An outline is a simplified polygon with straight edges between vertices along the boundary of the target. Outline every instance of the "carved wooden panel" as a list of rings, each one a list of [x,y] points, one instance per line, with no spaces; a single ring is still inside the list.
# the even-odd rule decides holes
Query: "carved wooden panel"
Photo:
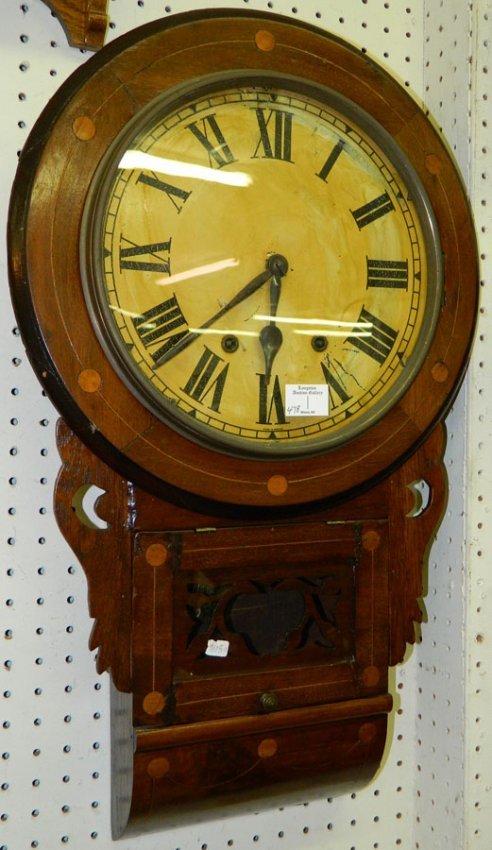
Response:
[[[385,524],[323,523],[220,529],[214,532],[185,532],[181,534],[139,534],[134,562],[133,666],[134,718],[143,725],[172,725],[246,714],[253,715],[363,696],[386,690],[388,661],[388,567],[387,530]]]

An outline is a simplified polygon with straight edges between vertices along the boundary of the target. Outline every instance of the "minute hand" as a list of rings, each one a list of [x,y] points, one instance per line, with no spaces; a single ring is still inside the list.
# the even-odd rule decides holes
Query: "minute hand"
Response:
[[[273,261],[277,255],[268,258],[266,267],[263,272],[254,278],[248,283],[228,302],[215,314],[204,323],[195,331],[188,334],[156,360],[154,368],[160,367],[186,348],[200,336],[202,331],[206,330],[211,326],[230,310],[239,304],[256,291],[270,279],[275,271]]]

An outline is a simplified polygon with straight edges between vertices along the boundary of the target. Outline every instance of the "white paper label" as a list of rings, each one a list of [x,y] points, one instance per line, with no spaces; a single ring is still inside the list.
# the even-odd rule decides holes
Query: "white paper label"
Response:
[[[229,648],[229,641],[225,640],[215,640],[211,639],[208,641],[207,648],[205,652],[206,656],[219,657],[227,657]]]
[[[285,386],[285,412],[288,417],[303,416],[327,416],[329,413],[329,389],[327,384],[311,384],[307,385],[297,384],[298,385],[289,384]]]

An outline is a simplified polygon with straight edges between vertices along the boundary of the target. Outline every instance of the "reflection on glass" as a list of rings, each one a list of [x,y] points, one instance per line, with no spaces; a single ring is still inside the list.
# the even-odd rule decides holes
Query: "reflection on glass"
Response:
[[[189,327],[189,332],[202,335],[207,334],[225,336],[229,335],[234,336],[259,337],[259,333],[258,332],[235,329],[221,329],[193,327]]]
[[[127,310],[115,305],[109,304],[109,309],[121,315],[129,317],[133,319],[141,319],[143,314]]]
[[[347,337],[347,331],[341,331],[331,330],[324,328],[316,328],[318,329],[303,330],[295,329],[292,333],[299,335],[333,337]],[[353,337],[368,337],[372,336],[372,331],[366,330],[358,330],[356,326],[349,336]]]
[[[295,328],[292,333],[299,335],[317,336],[344,337],[347,335],[347,331],[342,329],[349,328],[351,331],[350,337],[370,337],[373,332],[373,324],[370,322],[348,322],[340,320],[327,320],[316,318],[307,318],[275,316],[266,314],[254,314],[253,319],[264,322],[273,321],[277,323],[304,325],[309,325],[308,329]]]
[[[322,326],[326,329],[328,327],[342,328],[369,329],[373,327],[372,323],[368,322],[347,322],[340,320],[328,320],[317,318],[285,317],[281,316],[274,316],[267,314],[254,314],[253,319],[260,321],[274,321],[281,323],[303,325],[317,325]],[[308,332],[312,333],[312,329]]]
[[[249,187],[252,183],[252,177],[244,172],[222,172],[212,168],[156,156],[136,150],[127,150],[117,166],[121,169],[126,169],[130,170],[137,169],[147,170],[171,176],[185,177],[237,187]]]
[[[172,285],[191,278],[221,271],[239,265],[239,261],[233,258],[229,258],[217,262],[193,268],[189,270],[172,275],[166,278],[161,278],[155,282],[158,286]]]

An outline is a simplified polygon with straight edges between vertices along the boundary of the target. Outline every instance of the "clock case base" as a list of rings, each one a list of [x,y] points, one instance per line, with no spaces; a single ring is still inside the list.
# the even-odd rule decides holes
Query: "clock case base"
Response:
[[[120,835],[128,822],[185,804],[201,806],[228,795],[234,801],[262,790],[304,790],[315,780],[331,794],[342,781],[355,787],[372,778],[382,760],[392,699],[388,692],[388,668],[402,661],[408,644],[415,640],[415,623],[421,622],[425,554],[441,518],[446,498],[446,477],[443,463],[444,427],[440,424],[407,462],[365,493],[304,516],[257,520],[214,516],[174,505],[133,486],[95,456],[60,419],[56,438],[63,463],[56,486],[55,511],[61,530],[84,567],[88,579],[90,612],[95,621],[90,646],[98,649],[97,671],[110,671],[112,682],[113,836]]]

